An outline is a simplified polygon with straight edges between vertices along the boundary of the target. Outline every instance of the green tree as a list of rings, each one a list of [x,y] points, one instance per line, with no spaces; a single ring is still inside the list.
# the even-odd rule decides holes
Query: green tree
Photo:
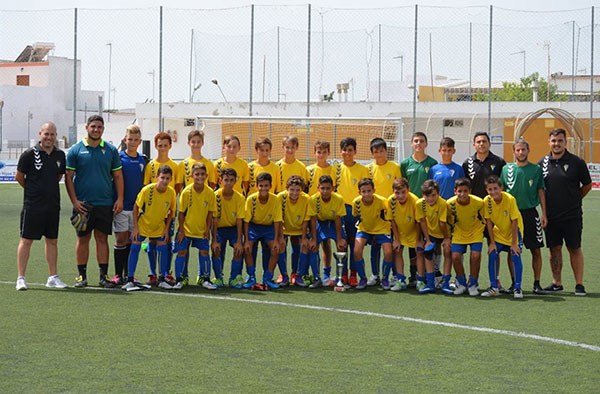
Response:
[[[501,89],[492,91],[492,101],[533,101],[533,82],[538,81],[538,101],[547,101],[548,90],[549,88],[550,97],[550,101],[567,101],[567,96],[561,93],[557,93],[557,88],[553,85],[549,85],[547,81],[539,77],[539,74],[536,72],[527,77],[521,78],[519,82],[502,82],[503,88]],[[479,93],[473,96],[473,101],[488,101],[488,95],[484,93]]]

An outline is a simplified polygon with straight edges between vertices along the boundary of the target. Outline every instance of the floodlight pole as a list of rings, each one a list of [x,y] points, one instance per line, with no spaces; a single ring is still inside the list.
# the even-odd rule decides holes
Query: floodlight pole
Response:
[[[158,88],[159,92],[159,103],[158,107],[159,113],[159,132],[162,132],[164,130],[164,126],[162,110],[162,81],[163,73],[162,69],[163,59],[163,6],[160,6],[159,19],[159,80],[159,84]]]
[[[108,92],[107,109],[107,121],[110,121],[110,117],[111,101],[110,97],[111,93],[111,85],[112,63],[112,42],[110,42],[106,44],[109,48],[109,55],[108,76],[108,89],[107,94]]]
[[[590,66],[590,117],[589,121],[590,147],[589,162],[593,164],[593,136],[594,132],[593,125],[593,119],[594,97],[594,44],[595,24],[595,20],[594,16],[596,7],[592,6],[591,11],[591,43]]]
[[[69,145],[73,145],[76,141],[77,129],[77,32],[78,10],[76,7],[74,10],[74,45],[73,68],[73,109],[72,126],[68,136],[68,141]],[[0,146],[1,144],[1,138],[0,140]]]
[[[492,42],[493,36],[492,32],[493,24],[493,7],[491,4],[489,14],[490,18],[489,23],[489,53],[488,76],[488,135],[491,135],[491,113],[492,91]]]
[[[418,6],[419,5],[415,4],[415,16],[414,39],[414,43],[413,76],[413,128],[413,133],[416,132],[416,117],[417,95],[417,47],[418,25]]]

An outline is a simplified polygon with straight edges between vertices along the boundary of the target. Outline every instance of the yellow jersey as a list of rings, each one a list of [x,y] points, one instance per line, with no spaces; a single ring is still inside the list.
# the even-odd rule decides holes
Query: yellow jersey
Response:
[[[409,192],[407,199],[402,205],[393,193],[388,199],[388,209],[390,213],[390,219],[394,221],[397,227],[399,235],[399,241],[401,245],[411,248],[415,248],[417,239],[418,230],[417,228],[418,224],[416,220],[416,205],[418,197],[412,193]]]
[[[372,203],[368,205],[364,204],[361,196],[356,197],[353,201],[352,208],[353,215],[359,217],[359,220],[357,226],[358,230],[370,234],[390,234],[391,230],[389,220],[389,216],[387,208],[387,203],[386,199],[374,193]]]
[[[170,167],[173,171],[172,178],[168,185],[174,189],[177,182],[178,174],[178,164],[170,158],[167,162],[160,162],[156,159],[151,159],[148,163],[145,168],[144,175],[144,184],[148,185],[156,182],[156,177],[159,169],[162,165],[166,165]]]
[[[368,164],[367,166],[370,176],[374,182],[375,192],[381,196],[389,197],[393,192],[393,183],[395,179],[401,177],[401,173],[400,166],[396,163],[388,160],[385,164],[379,165],[374,162]]]
[[[216,176],[218,179],[219,187],[221,187],[220,180],[221,175],[221,171],[226,168],[232,168],[236,171],[237,175],[236,182],[233,189],[245,196],[245,192],[243,189],[243,182],[248,182],[250,178],[249,169],[247,162],[237,157],[233,163],[226,163],[225,158],[221,158],[216,160],[214,164]]]
[[[246,199],[245,210],[245,215],[244,222],[262,225],[269,225],[275,222],[282,222],[282,210],[280,201],[276,195],[270,192],[269,194],[267,202],[263,204],[259,200],[259,193],[257,192],[251,195]]]
[[[336,190],[343,198],[345,204],[352,205],[355,198],[359,195],[358,184],[361,179],[370,177],[368,169],[360,163],[356,162],[351,166],[347,166],[342,163],[338,163],[335,170],[336,174]]]
[[[238,219],[243,220],[245,216],[245,204],[246,200],[240,193],[233,190],[233,195],[227,200],[223,195],[223,188],[219,188],[215,193],[216,207],[217,228],[236,226]]]
[[[190,156],[179,163],[178,167],[176,184],[182,184],[184,188],[188,186],[193,183],[192,172],[192,166],[198,162],[203,163],[206,167],[207,173],[206,184],[216,184],[216,178],[214,166],[212,162],[208,159],[204,157],[198,161],[194,159]]]
[[[295,236],[302,235],[302,223],[310,219],[306,214],[310,198],[307,193],[301,192],[296,203],[292,203],[289,198],[289,194],[287,190],[281,192],[277,195],[279,199],[282,208],[283,234]]]
[[[336,175],[335,166],[330,165],[326,167],[320,167],[315,163],[307,167],[308,179],[308,194],[311,196],[318,193],[319,180],[321,176],[328,175],[332,178],[333,184],[333,190],[335,190],[336,184]]]
[[[517,205],[516,200],[513,196],[506,192],[502,192],[502,200],[498,205],[490,195],[486,196],[483,201],[484,203],[484,219],[490,219],[494,225],[493,232],[495,242],[507,245],[512,245],[512,220],[518,220],[518,228],[521,234],[521,240],[523,236],[523,220]]]
[[[152,183],[142,188],[136,199],[136,204],[139,210],[138,223],[139,232],[141,236],[153,238],[161,237],[165,229],[165,219],[168,215],[170,211],[174,211],[176,202],[176,193],[169,185],[164,192],[158,192],[156,183]]]
[[[333,220],[337,217],[344,217],[346,214],[345,204],[343,199],[338,193],[332,193],[328,202],[324,201],[319,191],[317,193],[310,197],[310,199],[307,213],[307,217],[311,218],[316,216],[319,221],[329,221]]]
[[[185,219],[183,225],[184,233],[186,237],[200,238],[207,238],[206,234],[209,229],[207,226],[207,218],[210,211],[215,216],[217,210],[215,192],[207,186],[204,186],[202,192],[197,192],[192,183],[184,189],[181,193],[179,201],[179,212],[185,214]]]
[[[447,204],[445,200],[438,196],[436,203],[432,206],[427,203],[423,197],[416,201],[416,220],[420,222],[424,218],[426,219],[428,234],[433,237],[438,238],[443,238],[443,234],[440,227],[440,222],[447,223]]]
[[[452,243],[459,244],[468,244],[482,242],[485,225],[483,210],[483,200],[477,196],[469,195],[469,203],[465,205],[459,204],[457,195],[447,200],[448,208],[447,222],[452,227]]]
[[[287,181],[291,176],[296,175],[301,177],[304,180],[305,186],[308,182],[308,174],[305,165],[297,159],[292,163],[286,163],[284,159],[281,159],[276,163],[280,170],[280,183],[277,192],[286,190]]]
[[[252,194],[258,191],[257,182],[256,180],[259,174],[266,172],[270,174],[272,179],[271,185],[270,192],[275,193],[278,186],[281,182],[280,179],[280,169],[276,164],[269,160],[269,164],[265,166],[260,165],[258,161],[254,161],[248,164],[249,170],[249,182],[248,195]]]

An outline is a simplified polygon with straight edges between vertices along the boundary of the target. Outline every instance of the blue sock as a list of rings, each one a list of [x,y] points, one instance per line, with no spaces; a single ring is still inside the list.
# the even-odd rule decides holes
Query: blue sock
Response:
[[[360,259],[362,260],[356,261],[355,266],[356,266],[356,270],[361,279],[366,279],[365,264],[364,259]]]
[[[511,251],[511,258],[513,262],[515,275],[514,288],[519,289],[521,289],[522,277],[523,266],[521,256],[519,255],[513,254]]]
[[[247,274],[251,277],[254,277],[255,275],[255,270],[256,266],[254,265],[250,267],[246,267]]]
[[[210,257],[208,256],[202,256],[199,252],[199,275],[207,279],[210,279],[211,269],[211,264]]]
[[[375,275],[379,275],[380,272],[379,261],[381,247],[378,245],[372,245],[370,252],[371,258],[371,264],[372,274]]]
[[[189,263],[189,250],[187,254],[186,254],[184,263],[183,267],[182,274],[184,277],[188,277],[189,275],[188,269]]]
[[[283,251],[285,252],[279,254],[278,263],[278,267],[280,272],[282,276],[287,276],[287,251]]]
[[[394,266],[393,262],[385,261],[383,261],[383,269],[382,274],[383,272],[382,278],[387,280],[391,271],[393,266]]]
[[[395,264],[392,264],[392,274],[395,275],[397,274],[397,270]]]
[[[467,287],[467,284],[466,277],[463,275],[459,276],[456,277],[456,278],[459,284],[463,286]]]
[[[257,261],[258,244],[256,242],[253,247],[252,252],[253,261],[256,267]]]
[[[263,271],[267,271],[269,267],[269,263],[271,255],[270,249],[264,245],[263,244],[262,253],[262,261]]]
[[[309,256],[310,266],[314,276],[315,280],[320,280],[320,275],[319,277],[320,272],[319,263],[319,256],[318,252],[310,252]]]
[[[231,280],[242,274],[243,264],[242,260],[236,260],[232,259],[231,266],[231,271],[230,280]]]
[[[274,275],[273,271],[265,270],[263,274],[263,283],[270,282],[273,280],[273,275]]]
[[[425,277],[423,276],[421,276],[417,274],[416,273],[416,277],[417,281],[421,282],[425,282]]]
[[[449,286],[451,278],[451,275],[443,275],[442,277],[443,283],[446,287]]]
[[[157,253],[156,252],[156,244],[152,243],[148,243],[148,260],[149,264],[150,274],[156,276]]]
[[[426,273],[427,287],[431,288],[435,288],[435,273],[433,272],[428,272]]]
[[[331,275],[331,268],[332,270],[331,266],[329,267],[324,267],[324,278],[329,278]]]
[[[394,274],[398,280],[403,282],[403,281],[407,280],[406,279],[405,275],[404,275],[397,273],[395,274]]]
[[[308,274],[309,260],[309,255],[305,253],[300,253],[299,259],[298,274],[301,277]]]
[[[292,247],[292,257],[291,262],[292,272],[297,272],[298,268],[298,263],[301,249],[299,244],[297,245],[292,244],[291,249]]]
[[[472,276],[469,276],[469,280],[468,282],[469,286],[473,286],[478,284],[478,277],[473,278]]]
[[[166,257],[167,255],[166,270],[167,274],[170,272],[171,268],[172,259],[173,253],[173,248],[172,244],[167,244],[166,247],[167,245]]]
[[[490,285],[493,288],[498,288],[497,279],[497,264],[499,256],[498,252],[496,251],[492,251],[489,255],[488,266]]]
[[[164,244],[166,245],[157,245],[157,255],[159,256],[160,260],[160,275],[166,277],[168,274],[169,266],[168,261],[169,245]]]
[[[130,278],[133,280],[136,267],[138,262],[139,254],[142,245],[133,243],[131,245],[128,262],[128,278]]]
[[[223,280],[222,269],[222,263],[220,257],[217,257],[213,256],[212,261],[213,271],[215,275],[215,278]]]
[[[181,256],[177,255],[175,261],[175,275],[177,280],[180,280],[182,277],[182,272],[185,264],[185,260],[187,256]]]

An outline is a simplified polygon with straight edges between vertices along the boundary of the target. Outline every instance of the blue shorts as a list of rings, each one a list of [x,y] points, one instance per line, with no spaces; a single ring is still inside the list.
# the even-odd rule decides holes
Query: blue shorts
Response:
[[[209,251],[209,243],[208,239],[203,238],[185,237],[181,242],[176,244],[177,251],[187,250],[191,244],[192,247],[195,247],[200,250]]]
[[[452,253],[459,253],[463,254],[467,252],[467,247],[470,246],[471,253],[472,252],[481,252],[482,250],[482,242],[474,242],[476,243],[466,244],[460,244],[452,243],[451,248]]]
[[[511,246],[497,242],[496,241],[496,246],[498,254],[502,252],[507,252],[510,254],[512,254],[511,250]],[[518,236],[518,246],[520,251],[522,252],[523,246],[523,242],[521,234],[519,229]]]
[[[372,234],[361,231],[356,232],[356,238],[361,238],[365,239],[373,245],[381,245],[387,243],[392,243],[392,238],[390,234]]]
[[[216,241],[223,246],[225,246],[228,241],[231,247],[238,241],[237,236],[237,226],[231,226],[229,227],[223,227],[217,228],[217,234]]]
[[[274,230],[274,224],[266,225],[262,225],[253,223],[249,223],[248,232],[248,236],[249,240],[255,242],[261,240],[265,242],[273,241],[275,237]]]
[[[335,226],[335,220],[321,221],[317,220],[316,230],[317,234],[317,243],[319,244],[327,239],[331,239],[337,242],[337,236]],[[343,224],[341,227],[341,237],[345,239],[346,235]]]
[[[352,215],[352,205],[345,204],[346,214],[342,219],[342,226],[344,227],[346,235],[351,238],[355,238],[356,234],[356,225],[358,221],[358,217]]]
[[[165,241],[165,238],[163,237],[149,237],[148,236],[149,241],[156,241],[161,242]],[[139,242],[143,242],[147,237],[141,235],[137,237],[137,241]]]
[[[433,245],[433,250],[435,250],[438,244],[440,246],[443,241],[443,239],[441,238],[434,237],[430,235],[429,238]],[[420,252],[425,252],[424,249],[425,248],[417,247],[416,246],[416,250]],[[425,240],[424,237],[423,240]]]

